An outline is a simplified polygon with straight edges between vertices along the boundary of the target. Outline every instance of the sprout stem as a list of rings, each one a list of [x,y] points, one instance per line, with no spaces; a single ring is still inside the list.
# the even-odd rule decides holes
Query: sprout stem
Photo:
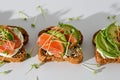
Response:
[[[22,19],[26,21],[29,16],[22,11],[20,11],[18,12],[21,17],[22,18],[24,18]]]
[[[97,69],[94,69],[84,64],[82,64],[83,67],[88,70],[94,72],[92,73],[97,73]]]

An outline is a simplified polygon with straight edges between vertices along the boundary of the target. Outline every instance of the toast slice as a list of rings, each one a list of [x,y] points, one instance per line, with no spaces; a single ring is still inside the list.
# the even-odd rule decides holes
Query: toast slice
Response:
[[[97,63],[102,64],[100,65],[111,63],[120,63],[120,57],[114,58],[115,59],[109,58],[103,58],[99,52],[97,51],[96,47],[95,38],[96,36],[99,32],[100,31],[102,30],[98,30],[93,36],[93,38],[92,42],[95,47],[95,55]]]
[[[29,36],[26,30],[21,27],[15,26],[10,26],[8,24],[7,27],[17,28],[22,34],[24,39],[23,45],[15,55],[11,57],[6,57],[0,56],[0,61],[11,62],[20,62],[25,60],[27,55],[26,53],[25,46],[28,42],[29,40]],[[3,26],[4,26],[4,25],[0,25]],[[5,26],[6,26],[6,25],[5,25]]]
[[[78,63],[82,62],[83,58],[82,50],[80,49],[80,45],[81,45],[83,40],[83,36],[81,32],[79,30],[79,32],[81,38],[79,44],[78,42],[78,46],[74,46],[71,50],[74,52],[73,53],[71,56],[63,57],[65,56],[61,57],[57,57],[53,55],[50,55],[47,53],[48,52],[43,49],[39,47],[38,52],[38,57],[40,61],[44,62],[48,62],[55,61],[60,62],[67,61],[74,64],[78,64]],[[52,28],[56,26],[52,26],[50,27],[49,27],[39,32],[38,37],[43,33],[45,33]],[[79,47],[79,51],[78,49]],[[73,49],[74,50],[72,50],[72,49]]]

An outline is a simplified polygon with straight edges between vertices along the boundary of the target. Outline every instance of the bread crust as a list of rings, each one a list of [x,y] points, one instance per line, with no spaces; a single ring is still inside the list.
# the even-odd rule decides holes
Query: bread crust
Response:
[[[93,36],[93,37],[92,41],[94,46],[95,46],[95,55],[97,63],[102,64],[100,65],[111,63],[120,63],[120,57],[114,58],[115,59],[109,58],[103,58],[97,50],[96,47],[95,38],[98,33],[100,30],[98,30]]]
[[[27,55],[26,53],[25,46],[28,42],[29,40],[29,36],[26,30],[21,27],[15,26],[9,26],[7,27],[19,28],[19,29],[21,32],[23,36],[24,40],[22,48],[18,51],[18,53],[11,57],[12,58],[0,56],[0,61],[11,62],[20,62],[25,60]]]
[[[23,44],[26,45],[27,44],[29,40],[29,36],[27,32],[24,28],[16,26],[7,26],[9,27],[18,28],[21,32],[23,36],[24,40]]]
[[[0,61],[9,62],[21,62],[25,60],[26,58],[26,52],[24,47],[22,47],[18,52],[18,53],[11,58],[7,57],[0,56]]]
[[[107,58],[104,59],[97,50],[95,50],[95,54],[97,63],[102,64],[100,65],[111,63],[120,63],[120,57],[114,58],[115,59]]]
[[[66,58],[62,57],[56,57],[52,55],[50,55],[47,53],[46,52],[46,51],[40,48],[38,50],[38,59],[43,62],[48,62],[55,61],[59,62],[68,61],[71,63],[75,64],[79,64],[81,61],[82,63],[83,57],[82,51],[78,52],[79,56],[73,57],[64,57]],[[51,26],[39,32],[38,36],[39,36],[43,33],[49,31],[47,30],[51,30],[49,29],[55,26]],[[83,40],[83,36],[81,32],[79,31],[80,32],[81,40],[79,44],[80,45],[81,45]]]

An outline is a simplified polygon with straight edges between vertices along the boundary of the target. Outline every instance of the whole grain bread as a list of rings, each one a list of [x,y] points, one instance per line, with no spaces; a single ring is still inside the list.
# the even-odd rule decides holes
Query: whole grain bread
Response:
[[[70,63],[77,64],[81,62],[82,62],[83,58],[82,50],[76,51],[75,49],[76,52],[74,53],[78,55],[76,56],[72,55],[74,56],[68,56],[64,58],[65,57],[59,57],[61,58],[57,57],[53,56],[54,55],[49,55],[46,51],[40,48],[38,50],[38,57],[40,61],[45,62],[57,61],[58,62],[69,61]],[[38,36],[39,36],[43,33],[48,31],[49,30],[53,27],[54,27],[56,26],[52,26],[50,27],[49,27],[39,32]],[[83,36],[81,32],[79,31],[81,39],[78,47],[80,48],[80,44],[81,45],[83,40]]]
[[[97,63],[102,64],[100,65],[111,63],[120,63],[120,57],[114,58],[115,59],[107,58],[103,58],[100,54],[96,49],[95,36],[96,38],[97,32],[98,34],[100,30],[96,32],[93,36],[93,40],[92,41],[95,47],[95,55]]]
[[[21,49],[18,50],[20,51],[16,52],[18,53],[13,56],[9,58],[10,57],[6,57],[0,56],[0,61],[11,62],[20,62],[25,60],[27,55],[26,53],[25,46],[28,42],[29,40],[29,36],[26,30],[21,27],[15,26],[10,26],[6,25],[9,27],[18,28],[21,32],[23,36],[24,40],[23,44],[24,44]]]

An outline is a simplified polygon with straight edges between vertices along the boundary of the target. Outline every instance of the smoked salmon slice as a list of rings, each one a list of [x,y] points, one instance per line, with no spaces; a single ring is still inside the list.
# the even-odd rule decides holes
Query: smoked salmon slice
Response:
[[[18,37],[11,29],[6,26],[3,26],[2,29],[6,29],[7,30],[11,33],[12,33],[12,34],[14,38],[14,40],[2,40],[2,37],[0,40],[0,52],[2,53],[13,54],[15,50],[15,49],[20,47],[22,43],[21,41]]]
[[[15,46],[15,43],[11,41],[4,41],[3,43],[3,40],[0,46],[0,52],[8,54],[12,54],[13,53],[15,49],[14,50]],[[0,42],[1,42],[1,41],[0,40]]]
[[[61,56],[64,51],[64,47],[61,41],[57,39],[55,39],[55,37],[51,35],[46,33],[42,33],[39,37],[37,41],[38,46],[47,51],[51,52],[54,56],[58,57],[62,57]]]
[[[20,39],[18,37],[12,30],[7,27],[3,27],[13,34],[14,38],[14,40],[13,40],[15,44],[15,49],[20,47],[22,43]]]

